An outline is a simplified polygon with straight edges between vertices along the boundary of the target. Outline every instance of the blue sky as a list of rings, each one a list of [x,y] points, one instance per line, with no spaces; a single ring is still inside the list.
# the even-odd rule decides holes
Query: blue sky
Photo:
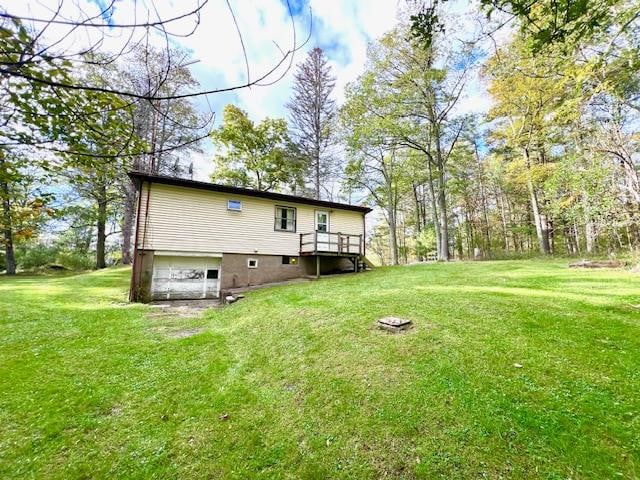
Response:
[[[303,60],[308,50],[317,46],[324,49],[337,80],[334,98],[341,104],[345,86],[356,79],[364,70],[368,44],[392,28],[398,21],[398,11],[404,8],[407,0],[290,0],[294,18],[296,36],[299,43],[310,31],[310,14],[313,19],[310,41],[296,53],[291,70],[280,69],[269,78],[273,81],[283,73],[284,77],[272,85],[255,87],[225,94],[214,94],[198,100],[198,105],[207,113],[211,107],[218,115],[226,103],[234,103],[248,112],[252,119],[258,121],[265,117],[286,117],[286,104],[290,96],[295,64]],[[172,23],[169,30],[176,35],[173,41],[190,51],[193,60],[198,62],[189,67],[204,89],[220,88],[246,83],[246,66],[240,39],[225,0],[209,0],[201,11],[200,22],[194,34],[183,37],[178,35],[191,31],[195,21],[191,18]],[[274,66],[281,58],[280,49],[286,50],[293,45],[292,23],[285,0],[230,0],[245,45],[252,78],[256,78]],[[157,15],[165,19],[191,11],[200,0],[117,0],[110,22],[127,23]],[[484,111],[488,108],[488,100],[481,83],[475,78],[469,82],[467,97],[461,102],[460,109],[465,112]],[[57,5],[57,0],[28,0],[12,3],[10,10],[35,16],[47,17]],[[61,13],[68,18],[78,18],[79,12],[76,3],[86,12],[98,13],[105,4],[105,0],[75,0],[62,4],[67,11]],[[204,153],[193,159],[198,179],[207,179],[211,171],[213,150],[209,143]],[[460,13],[470,10],[468,0],[451,0],[446,3],[448,13]],[[114,35],[103,44],[106,49],[118,50],[126,37]],[[462,20],[455,33],[461,35],[472,25]],[[87,42],[87,38],[71,35],[69,42]],[[49,33],[56,37],[63,26],[52,26]],[[151,40],[163,48],[163,39],[157,35]]]
[[[343,97],[344,87],[362,73],[365,64],[367,45],[393,27],[397,20],[396,13],[399,3],[394,0],[352,1],[328,0],[293,0],[291,4],[298,42],[311,32],[311,38],[295,56],[292,68],[274,85],[252,88],[227,94],[211,95],[208,100],[214,111],[221,112],[225,104],[234,103],[247,111],[256,122],[265,117],[287,117],[285,105],[290,96],[295,63],[303,60],[308,50],[317,46],[323,48],[336,77],[335,99],[340,103]],[[210,87],[234,84],[246,80],[246,68],[241,46],[224,2],[210,1],[203,13],[203,22],[196,35],[184,40],[183,45],[192,51],[193,58],[200,61],[191,68],[203,86]],[[281,57],[275,41],[285,50],[292,45],[292,27],[286,2],[279,0],[257,0],[232,3],[248,55],[251,73],[254,78],[274,65]],[[195,160],[199,178],[206,178],[211,170],[212,150],[210,146],[203,157]],[[278,78],[283,69],[271,78]],[[206,108],[205,102],[201,99],[200,104]]]
[[[292,0],[290,4],[293,12],[298,38],[306,37],[309,32],[311,14],[312,18],[311,38],[304,48],[296,54],[295,62],[302,61],[308,50],[317,46],[324,49],[337,80],[335,94],[336,101],[342,103],[345,85],[357,78],[365,68],[367,45],[394,27],[399,19],[398,13],[406,4],[406,0]],[[283,46],[291,41],[291,22],[286,1],[281,0],[258,0],[232,3],[247,49],[253,75],[273,65],[279,56],[273,42],[277,41]],[[245,109],[255,121],[265,117],[287,117],[287,112],[284,106],[289,98],[295,66],[275,85],[243,90],[233,94],[212,96],[209,101],[218,113],[226,103],[234,103]],[[193,46],[193,55],[202,61],[194,66],[194,72],[204,85],[219,84],[210,80],[217,76],[217,82],[229,84],[244,78],[245,67],[237,34],[230,32],[224,61],[215,64],[210,61],[210,51],[200,47],[204,44],[216,44],[199,38],[189,39],[186,43]],[[487,110],[489,101],[482,84],[477,76],[469,80],[467,87],[468,94],[460,103],[460,110],[466,112],[482,112]],[[453,0],[447,3],[448,12],[459,15],[452,29],[453,35],[467,36],[473,28],[473,22],[465,16],[473,10],[467,0]],[[199,175],[209,175],[212,150],[208,150],[202,159],[197,162]],[[482,58],[483,52],[477,51],[478,59]],[[226,12],[222,11],[219,17],[223,18]]]

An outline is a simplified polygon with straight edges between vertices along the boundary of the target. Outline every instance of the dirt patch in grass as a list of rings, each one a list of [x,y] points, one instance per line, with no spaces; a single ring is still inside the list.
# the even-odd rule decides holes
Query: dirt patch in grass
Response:
[[[621,268],[625,266],[623,262],[616,260],[593,261],[583,260],[584,261],[575,262],[570,264],[569,267],[572,268]]]
[[[158,334],[170,339],[181,339],[191,337],[201,333],[206,329],[194,326],[190,320],[201,319],[206,310],[219,306],[219,304],[208,301],[200,301],[190,302],[182,301],[180,302],[169,302],[151,305],[153,310],[145,316],[153,325],[150,329],[153,333]]]
[[[206,311],[211,308],[216,308],[220,306],[219,303],[200,303],[196,302],[192,303],[185,303],[174,304],[170,303],[156,304],[151,305],[153,311],[146,316],[149,318],[168,318],[172,317],[183,318],[196,318],[201,316]]]
[[[204,332],[204,328],[199,328],[189,328],[177,330],[164,333],[168,338],[177,339],[187,338]]]

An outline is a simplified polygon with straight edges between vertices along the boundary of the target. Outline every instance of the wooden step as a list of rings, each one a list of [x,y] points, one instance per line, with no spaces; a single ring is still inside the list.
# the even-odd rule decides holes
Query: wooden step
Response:
[[[363,256],[361,257],[360,258],[361,262],[365,265],[366,268],[373,270],[375,267],[371,261],[364,256]]]

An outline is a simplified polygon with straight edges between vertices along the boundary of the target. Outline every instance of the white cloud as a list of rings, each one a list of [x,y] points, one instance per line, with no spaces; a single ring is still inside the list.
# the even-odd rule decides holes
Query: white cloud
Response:
[[[305,5],[295,11],[297,41],[302,41],[308,33],[309,5],[313,16],[312,37],[302,50],[296,53],[293,66],[278,83],[268,86],[257,86],[228,93],[210,95],[208,101],[220,120],[222,108],[226,103],[235,103],[247,111],[254,121],[267,117],[287,117],[285,105],[290,96],[295,64],[303,59],[309,49],[318,46],[324,49],[337,80],[335,96],[339,103],[343,100],[345,86],[363,72],[368,44],[392,28],[397,23],[399,10],[406,4],[403,0],[300,0]],[[246,67],[243,49],[232,17],[225,0],[210,0],[203,8],[195,33],[184,37],[173,37],[175,42],[190,50],[197,63],[190,68],[204,89],[223,88],[244,83],[247,79]],[[281,0],[238,0],[231,2],[242,37],[250,69],[250,76],[254,79],[270,70],[281,58],[279,47],[286,50],[293,45],[291,21],[285,2]],[[150,11],[152,21],[156,11],[161,18],[169,18],[193,10],[199,0],[148,0],[144,1],[122,0],[116,3],[114,23],[125,23],[146,20]],[[9,12],[47,18],[58,4],[57,0],[40,1],[28,0],[21,2],[12,2]],[[474,80],[467,96],[459,107],[464,111],[485,111],[488,107],[487,95],[478,81]],[[99,0],[68,0],[63,3],[63,15],[69,18],[78,18],[80,10],[97,14]],[[206,179],[211,171],[212,145],[207,145],[205,154],[194,157],[197,178]],[[65,49],[88,43],[99,32],[78,31],[57,48]],[[194,17],[170,23],[168,30],[173,34],[188,34],[195,26]],[[114,50],[126,41],[126,35],[118,35],[114,33],[105,42],[105,47]],[[58,38],[70,28],[53,25],[47,34],[50,38]],[[449,6],[458,13],[470,6],[465,0],[457,0]],[[164,40],[160,34],[152,37],[153,44],[162,45]],[[285,71],[285,65],[268,78],[273,81]],[[204,109],[208,108],[206,99],[200,99],[197,104]],[[466,28],[470,24],[465,21],[462,28]]]
[[[341,103],[345,86],[363,72],[368,43],[393,27],[397,18],[397,3],[387,0],[378,0],[370,2],[329,0],[311,0],[310,5],[313,18],[312,36],[304,48],[296,53],[292,67],[277,83],[269,86],[258,86],[237,91],[232,95],[211,95],[211,101],[219,115],[223,105],[232,102],[246,110],[254,121],[267,117],[287,117],[285,105],[289,99],[296,63],[304,59],[307,51],[316,46],[324,49],[337,80],[335,94],[336,99]],[[187,39],[182,43],[193,50],[193,57],[200,60],[195,71],[205,87],[210,87],[205,77],[214,73],[223,78],[227,85],[246,81],[246,68],[244,56],[234,25],[223,1],[206,6],[201,25],[195,35]],[[274,42],[286,50],[292,46],[291,19],[284,4],[278,0],[257,0],[234,4],[234,11],[242,33],[252,78],[272,68],[282,57]],[[309,12],[304,6],[295,16],[297,40],[302,41],[309,33]],[[198,178],[207,178],[213,165],[204,158],[196,162]],[[285,69],[280,69],[271,79],[277,78]]]

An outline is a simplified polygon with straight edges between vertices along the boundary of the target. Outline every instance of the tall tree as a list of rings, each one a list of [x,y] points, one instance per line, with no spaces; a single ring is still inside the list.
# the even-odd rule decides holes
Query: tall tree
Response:
[[[187,176],[192,174],[193,167],[190,161],[190,155],[201,151],[201,144],[209,124],[209,119],[199,113],[193,101],[188,97],[163,100],[136,99],[133,111],[133,122],[136,135],[149,146],[147,153],[145,148],[140,154],[124,159],[123,168],[173,176]],[[186,66],[190,63],[188,52],[176,47],[165,51],[148,47],[134,52],[112,77],[141,94],[152,91],[165,96],[173,96],[193,92],[199,85]],[[122,221],[122,263],[131,264],[132,235],[135,218],[135,188],[129,178],[123,176],[121,188],[124,199],[124,205]]]
[[[18,217],[16,209],[21,204],[19,191],[23,200],[41,198],[35,178],[42,172],[37,169],[48,169],[53,157],[38,154],[28,146],[52,143],[64,143],[82,135],[82,129],[87,123],[74,113],[78,96],[69,91],[57,92],[49,86],[37,81],[33,83],[5,74],[0,74],[0,197],[2,205],[1,215],[2,235],[0,243],[4,248],[7,274],[16,274],[14,243],[23,227],[15,223]],[[23,62],[23,58],[40,51],[36,39],[19,19],[4,20],[0,25],[0,65],[20,65],[23,72],[36,79],[53,78],[66,82],[70,77],[70,63],[62,59],[45,58],[36,63]],[[34,187],[32,193],[24,190],[28,187]]]
[[[304,166],[300,160],[293,155],[287,132],[287,125],[285,119],[264,119],[256,124],[249,118],[246,112],[231,104],[225,107],[221,126],[212,132],[211,136],[220,153],[214,156],[215,171],[212,175],[212,180],[238,186],[246,187],[264,191],[288,189],[300,184]]]
[[[368,72],[347,87],[346,100],[340,112],[340,122],[342,134],[346,143],[349,162],[345,170],[346,186],[365,190],[374,204],[381,208],[388,227],[390,260],[393,265],[397,265],[399,261],[398,240],[398,212],[400,205],[401,190],[406,183],[408,158],[394,138],[390,118],[379,114],[389,107],[390,98],[380,91],[376,82],[377,78],[373,72]]]
[[[335,102],[331,97],[335,84],[335,79],[322,49],[316,47],[309,52],[305,60],[299,65],[294,78],[293,96],[287,105],[292,126],[293,138],[298,148],[308,163],[307,179],[313,186],[315,198],[320,199],[324,182],[334,173],[334,163],[331,154],[331,147],[334,134],[335,120],[337,111]]]
[[[545,55],[533,55],[525,50],[522,39],[516,41],[498,52],[488,63],[486,71],[492,80],[489,91],[495,101],[489,117],[497,121],[498,125],[492,134],[494,140],[506,148],[505,152],[512,160],[513,166],[519,170],[519,177],[527,189],[540,252],[544,254],[552,253],[551,235],[552,229],[552,219],[549,215],[543,185],[552,167],[552,152],[554,128],[553,118],[555,110],[564,94],[566,87],[566,81],[553,66],[553,58]]]
[[[373,77],[375,98],[384,97],[385,101],[376,103],[371,102],[370,107],[375,115],[384,120],[386,130],[397,144],[416,151],[423,156],[433,221],[437,239],[439,260],[447,261],[450,257],[449,246],[449,210],[447,200],[448,161],[465,124],[465,118],[455,114],[455,108],[461,97],[467,77],[472,52],[465,48],[461,50],[449,48],[441,35],[434,36],[427,45],[412,40],[406,27],[401,26],[386,35],[368,50],[369,69]]]
[[[101,269],[107,267],[106,256],[107,237],[121,232],[108,227],[110,223],[117,224],[117,220],[121,215],[121,195],[118,188],[118,181],[123,168],[115,160],[111,160],[92,165],[84,163],[81,158],[73,157],[66,160],[62,175],[73,189],[72,200],[83,209],[85,214],[82,220],[88,222],[78,225],[74,224],[70,227],[82,229],[91,227],[95,235],[95,268]]]
[[[123,108],[124,101],[115,95],[101,92],[82,92],[78,108],[88,112],[100,112],[93,116],[91,128],[84,131],[82,136],[73,139],[70,145],[74,154],[64,154],[58,172],[72,186],[75,194],[83,201],[88,203],[88,209],[93,213],[89,216],[95,227],[96,237],[96,268],[106,268],[107,221],[114,216],[116,211],[119,218],[123,196],[119,187],[126,176],[126,170],[133,153],[142,149],[145,142],[135,135],[133,108]],[[99,85],[107,85],[112,81],[112,77],[116,72],[115,68],[108,68],[97,66],[88,66],[79,73],[88,78],[91,83]],[[105,109],[104,105],[112,105],[112,109]]]
[[[0,202],[2,206],[0,218],[0,245],[4,245],[4,261],[7,274],[15,274],[17,266],[15,255],[15,244],[21,241],[28,240],[36,237],[41,227],[54,213],[50,205],[53,196],[45,191],[42,173],[38,166],[33,166],[33,152],[7,151],[0,149]]]

